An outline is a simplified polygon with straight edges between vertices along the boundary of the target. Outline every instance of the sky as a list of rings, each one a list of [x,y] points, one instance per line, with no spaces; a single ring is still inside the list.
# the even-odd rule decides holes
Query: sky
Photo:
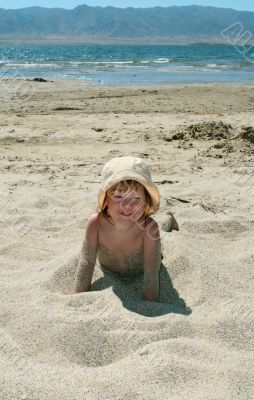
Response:
[[[91,6],[100,6],[105,7],[109,5],[122,8],[131,7],[142,7],[142,8],[158,6],[165,7],[175,5],[179,6],[196,4],[198,5],[219,7],[228,8],[232,8],[238,10],[254,11],[254,0],[210,0],[184,0],[146,0],[85,0],[81,1],[75,0],[8,0],[0,0],[0,8],[10,9],[14,9],[26,7],[37,6],[53,8],[54,7],[59,7],[68,9],[72,9],[79,5],[84,4]]]

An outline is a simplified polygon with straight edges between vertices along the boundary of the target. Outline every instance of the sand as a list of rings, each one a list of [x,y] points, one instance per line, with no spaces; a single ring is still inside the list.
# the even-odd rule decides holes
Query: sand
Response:
[[[181,400],[248,400],[254,398],[253,347],[254,185],[254,146],[253,142],[254,112],[254,87],[250,85],[178,85],[170,87],[98,87],[80,81],[56,80],[44,82],[18,80],[0,80],[0,168],[1,172],[0,225],[1,298],[0,319],[0,400],[114,400],[142,399]],[[169,210],[174,213],[180,231],[162,232],[163,256],[160,303],[142,301],[142,281],[120,282],[109,276],[105,277],[96,264],[91,292],[73,295],[73,282],[87,219],[95,210],[102,166],[109,158],[129,154],[145,158],[161,193],[161,207],[156,217],[160,224]]]

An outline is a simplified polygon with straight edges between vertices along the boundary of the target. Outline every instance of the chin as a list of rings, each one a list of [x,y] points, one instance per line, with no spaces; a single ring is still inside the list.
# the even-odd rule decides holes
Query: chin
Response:
[[[135,223],[136,222],[143,216],[139,214],[139,215],[133,213],[133,214],[128,215],[124,214],[122,214],[120,215],[121,219],[127,221]]]

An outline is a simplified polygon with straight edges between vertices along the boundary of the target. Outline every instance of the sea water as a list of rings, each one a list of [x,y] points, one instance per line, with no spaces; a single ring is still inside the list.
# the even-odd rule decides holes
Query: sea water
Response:
[[[79,44],[65,45],[61,44],[39,45],[27,45],[18,44],[14,45],[0,45],[0,77],[19,77],[32,78],[39,77],[51,79],[56,77],[63,78],[70,78],[86,80],[99,85],[140,85],[192,83],[231,82],[254,83],[254,46],[247,49],[240,46],[228,45],[195,44],[191,45],[129,45]]]

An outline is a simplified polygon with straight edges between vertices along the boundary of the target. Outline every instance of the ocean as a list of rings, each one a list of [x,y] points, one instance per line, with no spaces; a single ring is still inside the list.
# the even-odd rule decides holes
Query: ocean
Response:
[[[80,44],[65,45],[61,44],[41,45],[18,45],[0,45],[0,78],[15,77],[21,77],[30,78],[41,77],[45,79],[62,78],[71,78],[85,80],[98,85],[153,85],[225,82],[232,83],[254,83],[254,46],[247,48],[243,46],[194,44],[190,45],[128,45]]]

